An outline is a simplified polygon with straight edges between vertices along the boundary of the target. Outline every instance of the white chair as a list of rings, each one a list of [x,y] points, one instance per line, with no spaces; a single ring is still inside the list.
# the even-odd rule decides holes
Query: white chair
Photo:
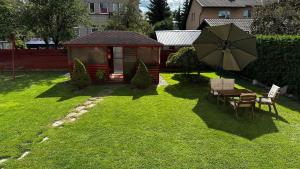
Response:
[[[222,79],[223,81],[223,85],[222,83],[223,89],[221,90],[234,90],[235,80],[233,79]]]
[[[271,112],[271,107],[272,105],[277,116],[278,119],[278,112],[276,106],[276,100],[278,97],[280,93],[280,87],[277,86],[273,84],[269,92],[269,93],[266,94],[262,97],[257,98],[256,101],[259,105],[259,109],[261,109],[261,105],[268,105],[269,109],[269,112]]]
[[[210,79],[210,94],[214,95],[212,96],[217,96],[219,95],[218,91],[223,89],[222,83],[222,79],[218,78],[216,79]]]

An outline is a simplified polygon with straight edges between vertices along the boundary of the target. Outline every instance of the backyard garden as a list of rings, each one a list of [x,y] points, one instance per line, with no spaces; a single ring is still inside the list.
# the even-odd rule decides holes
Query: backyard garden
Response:
[[[277,120],[274,113],[269,113],[266,106],[260,111],[256,109],[254,121],[250,119],[251,113],[247,111],[239,111],[240,118],[236,121],[232,108],[226,105],[217,105],[215,99],[209,95],[209,78],[217,77],[216,73],[205,73],[191,75],[197,79],[196,83],[188,81],[183,74],[165,73],[160,74],[169,85],[152,87],[146,90],[135,89],[128,85],[113,85],[91,86],[78,91],[69,83],[67,75],[63,73],[37,73],[18,73],[15,81],[11,80],[9,74],[1,74],[0,78],[5,80],[0,82],[0,160],[7,159],[0,166],[4,168],[299,168],[300,140],[300,104],[294,100],[281,96],[278,101],[279,118]],[[64,124],[59,127],[53,127],[52,123],[66,116],[70,110],[107,89],[114,90],[111,94],[104,97],[95,107],[75,121]],[[266,92],[265,89],[253,86],[249,82],[237,79],[236,88],[247,88],[259,94]],[[26,156],[22,157],[26,151]]]

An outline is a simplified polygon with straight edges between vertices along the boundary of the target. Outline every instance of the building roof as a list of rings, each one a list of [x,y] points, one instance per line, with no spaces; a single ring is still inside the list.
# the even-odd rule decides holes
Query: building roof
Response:
[[[262,4],[262,0],[195,0],[203,7],[240,7],[251,6],[260,5]]]
[[[98,31],[85,36],[83,36],[65,43],[63,44],[66,46],[162,46],[164,45],[144,35],[139,34],[134,32],[124,31],[106,31],[100,32],[102,31]]]
[[[203,19],[205,20],[201,23],[200,28],[201,29],[208,25],[209,26],[216,26],[228,24],[233,23],[238,27],[243,30],[249,32],[251,32],[251,24],[253,23],[253,19]]]
[[[198,38],[201,33],[201,31],[199,30],[167,30],[163,31],[156,31],[156,36],[159,42],[165,45],[166,46],[191,46],[196,39]]]

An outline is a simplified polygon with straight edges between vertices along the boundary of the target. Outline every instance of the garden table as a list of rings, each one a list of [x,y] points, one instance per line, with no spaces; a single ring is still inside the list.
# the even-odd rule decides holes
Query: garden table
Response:
[[[239,96],[243,93],[253,93],[252,91],[245,89],[235,89],[231,90],[219,90],[218,93],[218,99],[217,97],[218,105],[220,100],[223,101],[223,102],[225,106],[226,101],[228,101],[228,98],[239,97],[241,97]]]

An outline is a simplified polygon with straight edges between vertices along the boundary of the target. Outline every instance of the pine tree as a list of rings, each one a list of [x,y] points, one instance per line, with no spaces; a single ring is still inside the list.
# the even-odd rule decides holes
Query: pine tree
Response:
[[[167,0],[150,0],[150,5],[148,6],[149,12],[146,13],[147,17],[148,16],[149,21],[153,26],[156,23],[164,20],[170,18],[171,14],[170,8],[167,2]]]
[[[189,6],[190,0],[186,0],[183,5],[182,11],[181,14],[181,20],[180,18],[181,22],[179,23],[179,27],[181,30],[185,30],[186,28],[186,23],[189,11]]]
[[[173,17],[176,22],[177,20],[177,23],[180,29],[180,26],[182,22],[182,11],[180,6],[179,5],[178,9],[173,12]]]

